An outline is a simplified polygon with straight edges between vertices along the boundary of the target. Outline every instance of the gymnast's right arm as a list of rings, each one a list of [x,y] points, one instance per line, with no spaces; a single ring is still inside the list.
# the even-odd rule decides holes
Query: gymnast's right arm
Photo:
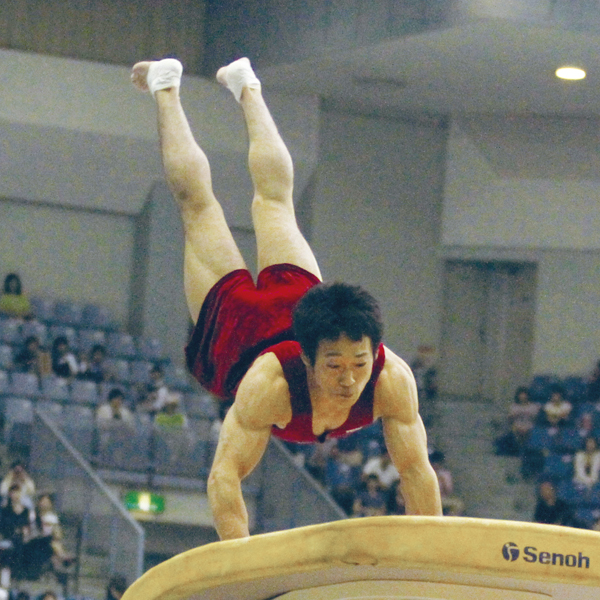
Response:
[[[241,483],[244,478],[249,475],[260,461],[267,446],[274,421],[273,416],[280,413],[281,400],[287,390],[287,384],[277,371],[278,362],[274,362],[272,356],[266,355],[258,358],[243,379],[239,387],[234,404],[227,414],[222,426],[214,460],[207,484],[207,491],[216,529],[221,540],[249,537],[248,515],[242,494]]]

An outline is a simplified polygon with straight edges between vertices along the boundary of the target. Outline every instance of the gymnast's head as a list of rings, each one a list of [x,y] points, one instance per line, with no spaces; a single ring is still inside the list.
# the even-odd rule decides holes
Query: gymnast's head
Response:
[[[370,349],[374,357],[383,337],[383,324],[379,305],[373,296],[361,287],[343,283],[332,283],[330,284],[319,284],[310,289],[301,299],[294,310],[293,319],[294,334],[302,349],[304,355],[312,367],[315,365],[318,351],[322,342],[334,342],[344,337],[353,342],[359,342],[365,338],[370,339]]]

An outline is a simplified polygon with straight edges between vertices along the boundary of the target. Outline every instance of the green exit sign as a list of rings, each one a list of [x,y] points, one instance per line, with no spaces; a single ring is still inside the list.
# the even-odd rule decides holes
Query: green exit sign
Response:
[[[138,511],[150,514],[160,514],[164,512],[165,508],[165,497],[147,492],[131,491],[126,494],[124,498],[124,503],[127,510],[132,511]]]

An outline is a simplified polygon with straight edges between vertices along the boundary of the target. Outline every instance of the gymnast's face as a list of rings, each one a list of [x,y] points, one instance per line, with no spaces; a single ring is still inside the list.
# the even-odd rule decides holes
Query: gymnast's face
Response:
[[[341,404],[355,404],[371,376],[374,360],[371,341],[367,336],[356,342],[343,335],[336,340],[322,340],[319,344],[316,355],[314,367],[310,365],[307,359],[304,359],[309,375],[309,380],[313,388],[328,398],[339,400]]]

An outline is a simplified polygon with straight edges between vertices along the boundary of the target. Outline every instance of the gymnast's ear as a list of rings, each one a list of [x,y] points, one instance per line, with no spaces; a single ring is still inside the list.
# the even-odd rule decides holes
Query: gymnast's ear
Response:
[[[307,369],[312,368],[313,365],[311,363],[309,359],[303,351],[302,351],[300,356],[303,363]]]

